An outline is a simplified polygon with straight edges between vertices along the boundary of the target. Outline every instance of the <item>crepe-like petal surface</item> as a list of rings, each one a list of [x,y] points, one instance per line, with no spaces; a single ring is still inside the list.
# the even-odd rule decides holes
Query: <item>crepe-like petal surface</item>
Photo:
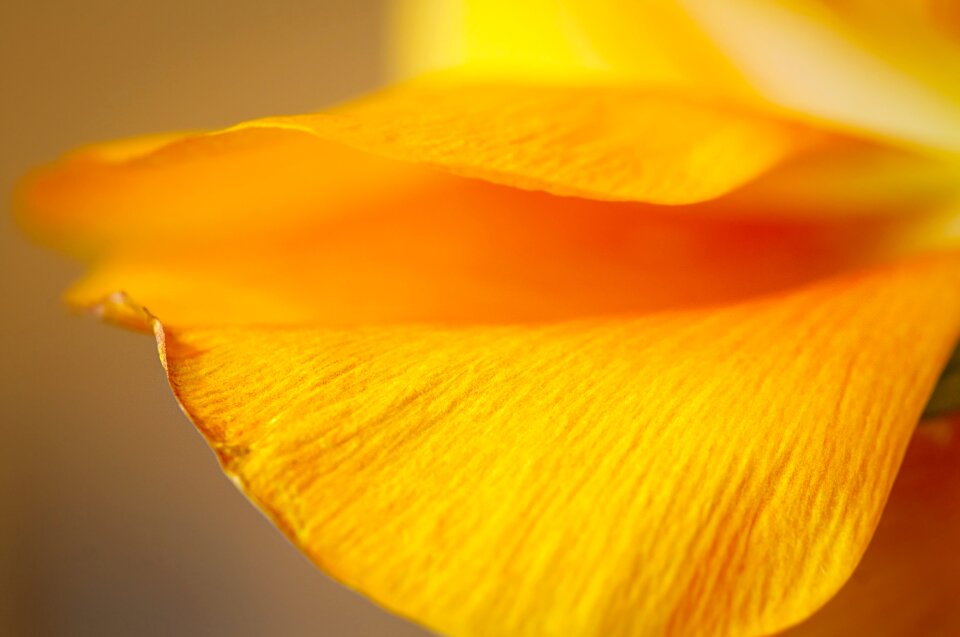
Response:
[[[860,633],[877,637],[953,637],[960,632],[960,534],[960,420],[954,419],[920,427],[914,435],[874,538],[857,570],[839,594],[806,622],[784,633],[782,637],[843,637]]]
[[[357,328],[182,328],[155,326],[172,386],[184,408],[216,450],[226,470],[302,549],[326,571],[394,610],[452,635],[557,634],[634,635],[666,633],[715,636],[770,633],[798,622],[828,599],[850,575],[869,541],[922,408],[960,330],[960,257],[945,254],[825,281],[793,292],[723,307],[645,316],[518,326],[444,328],[403,324]]]

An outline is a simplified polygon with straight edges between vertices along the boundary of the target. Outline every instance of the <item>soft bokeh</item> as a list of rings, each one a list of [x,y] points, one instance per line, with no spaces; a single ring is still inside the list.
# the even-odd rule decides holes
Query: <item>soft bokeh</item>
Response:
[[[211,452],[180,412],[168,390],[150,338],[106,328],[95,320],[70,317],[59,297],[80,269],[24,241],[5,213],[0,216],[0,254],[3,301],[0,367],[3,443],[0,448],[0,634],[15,636],[168,636],[421,635],[425,632],[389,615],[324,577],[281,536],[221,473]],[[16,178],[28,168],[82,143],[153,131],[216,127],[262,115],[313,110],[378,85],[382,80],[384,4],[375,0],[169,1],[161,3],[138,0],[6,0],[0,4],[0,75],[3,79],[0,190],[8,194]]]

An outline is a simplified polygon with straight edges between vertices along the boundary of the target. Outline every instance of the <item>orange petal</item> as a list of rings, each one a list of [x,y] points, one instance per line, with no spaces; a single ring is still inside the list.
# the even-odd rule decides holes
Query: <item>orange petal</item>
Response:
[[[960,422],[953,420],[920,427],[914,436],[875,535],[862,561],[845,587],[822,609],[801,625],[784,633],[782,637],[842,637],[859,634],[881,637],[950,636],[960,634],[960,477]]]
[[[443,328],[426,326],[168,329],[155,324],[171,385],[185,409],[216,450],[226,470],[301,548],[326,571],[392,609],[451,635],[558,634],[765,634],[796,623],[829,599],[852,573],[872,534],[921,410],[960,331],[960,255],[947,254],[823,282],[798,291],[719,308],[619,318],[517,326]]]
[[[88,254],[120,240],[158,240],[192,234],[235,234],[339,215],[354,206],[384,205],[416,179],[424,179],[425,167],[521,188],[590,198],[680,203],[708,200],[738,187],[823,139],[813,130],[668,95],[615,86],[534,86],[497,82],[434,78],[406,85],[322,114],[260,120],[214,134],[185,136],[158,148],[151,140],[136,155],[136,142],[82,150],[34,174],[18,193],[25,223],[40,235]]]
[[[328,325],[380,324],[402,322],[483,323],[538,322],[709,305],[781,290],[891,256],[890,244],[899,242],[921,224],[885,217],[810,221],[737,217],[736,213],[565,198],[431,173],[411,182],[406,191],[387,202],[352,208],[346,218],[257,233],[254,237],[207,236],[119,246],[68,294],[73,306],[93,308],[121,289],[173,325],[322,323]]]

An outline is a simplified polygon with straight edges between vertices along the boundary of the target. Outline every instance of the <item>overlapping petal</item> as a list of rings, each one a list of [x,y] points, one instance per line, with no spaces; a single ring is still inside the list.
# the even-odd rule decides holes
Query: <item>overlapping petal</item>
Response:
[[[766,0],[735,0],[719,3],[703,0],[682,1],[709,37],[762,97],[793,112],[866,133],[953,153],[960,153],[960,94],[955,78],[960,71],[960,46],[946,42],[904,3],[837,2],[812,0],[777,2]]]
[[[697,86],[696,94],[753,94],[741,75],[679,2],[657,0],[627,3],[597,2],[586,0],[524,0],[507,4],[493,0],[407,0],[392,3],[395,25],[392,58],[396,75],[405,76],[431,70],[461,66],[478,72],[526,78],[554,77],[577,80],[603,74],[646,86],[686,88]]]
[[[28,224],[47,237],[64,237],[63,243],[88,242],[80,249],[93,250],[118,241],[149,240],[200,233],[240,233],[280,227],[402,197],[416,180],[427,178],[425,167],[521,188],[599,199],[686,203],[711,199],[745,183],[824,140],[816,130],[680,97],[615,86],[540,86],[439,77],[406,85],[322,114],[258,120],[218,133],[183,136],[163,145],[152,139],[84,149],[33,175],[20,194],[30,211]]]

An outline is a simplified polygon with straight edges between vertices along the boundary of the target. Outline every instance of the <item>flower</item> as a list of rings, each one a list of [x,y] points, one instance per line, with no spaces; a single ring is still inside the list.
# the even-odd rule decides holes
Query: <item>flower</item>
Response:
[[[843,630],[845,621],[868,621],[863,593],[843,587],[881,526],[860,572],[880,596],[897,595],[891,631],[956,627],[956,551],[957,433],[942,423],[913,432],[960,332],[960,254],[955,247],[960,100],[950,79],[960,65],[955,20],[936,3],[701,1],[503,3],[478,0],[436,32],[437,7],[407,6],[413,46],[404,69],[460,68],[423,77],[326,113],[259,120],[214,133],[154,137],[84,148],[29,176],[19,192],[21,218],[34,235],[91,263],[91,272],[69,292],[69,301],[124,325],[154,331],[173,391],[230,474],[298,546],[327,572],[398,612],[453,635],[766,635],[794,626],[833,599],[803,630]],[[916,600],[897,583],[919,572],[939,585]],[[905,472],[883,512],[905,454]]]

